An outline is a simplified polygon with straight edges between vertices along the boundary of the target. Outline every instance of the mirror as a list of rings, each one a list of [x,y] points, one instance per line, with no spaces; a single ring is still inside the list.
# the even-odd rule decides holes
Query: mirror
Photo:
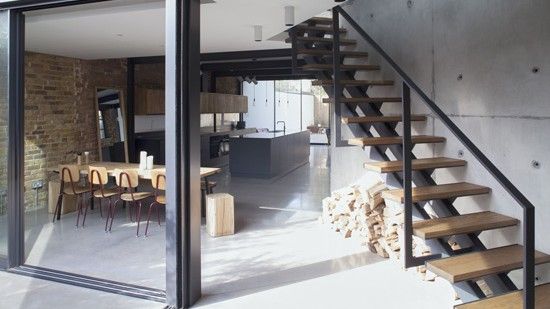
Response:
[[[100,161],[113,162],[124,162],[128,163],[128,151],[126,131],[125,107],[123,98],[122,91],[118,89],[105,87],[98,87],[96,90],[96,113],[97,119],[99,156]]]

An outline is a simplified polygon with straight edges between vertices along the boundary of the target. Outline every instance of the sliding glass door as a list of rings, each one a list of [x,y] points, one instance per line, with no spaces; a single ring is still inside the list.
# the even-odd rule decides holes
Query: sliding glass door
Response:
[[[9,21],[7,12],[0,12],[0,259],[7,257],[8,237],[8,224],[7,211],[8,173],[7,169],[8,155],[8,119],[9,112],[8,107],[8,42],[9,28],[8,23]]]

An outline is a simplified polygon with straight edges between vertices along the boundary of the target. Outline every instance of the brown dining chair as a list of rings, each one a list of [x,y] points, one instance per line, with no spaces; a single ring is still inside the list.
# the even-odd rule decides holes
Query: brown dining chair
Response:
[[[145,236],[149,235],[148,234],[148,229],[150,221],[151,212],[154,207],[156,207],[157,219],[159,226],[161,225],[160,216],[160,212],[159,207],[165,205],[166,205],[166,198],[165,194],[160,191],[166,191],[166,180],[165,169],[156,169],[151,171],[151,179],[152,185],[154,189],[154,201],[150,204],[148,212],[146,227],[145,232]]]
[[[111,232],[116,206],[119,201],[128,202],[130,206],[137,207],[137,227],[136,236],[139,236],[139,230],[140,226],[141,216],[142,201],[152,196],[151,192],[137,192],[136,188],[138,187],[139,181],[139,176],[137,170],[131,169],[116,169],[114,173],[115,177],[116,183],[120,190],[120,199],[115,202],[112,207],[110,207],[109,213],[111,218],[111,222],[109,228]]]
[[[99,199],[99,204],[100,214],[103,218],[103,213],[102,208],[103,200],[108,200],[109,204],[109,211],[112,208],[113,198],[114,197],[120,194],[120,190],[116,187],[112,188],[108,188],[104,187],[108,184],[109,179],[108,173],[106,167],[101,167],[89,166],[88,180],[89,180],[90,189],[94,193],[91,195],[91,199],[95,198]],[[107,215],[107,219],[105,225],[105,231],[107,231],[107,225],[111,214],[108,211]],[[86,217],[84,217],[85,222]]]
[[[80,217],[82,214],[82,210],[84,202],[84,195],[91,192],[91,188],[87,186],[79,186],[80,178],[80,169],[78,165],[59,165],[60,177],[60,191],[56,207],[54,214],[53,221],[55,222],[56,216],[59,220],[60,216],[63,198],[66,195],[77,196],[77,211],[78,211],[76,224],[77,228],[79,225]],[[84,213],[84,218],[88,209],[88,205],[86,202]],[[84,219],[82,224],[84,227]]]

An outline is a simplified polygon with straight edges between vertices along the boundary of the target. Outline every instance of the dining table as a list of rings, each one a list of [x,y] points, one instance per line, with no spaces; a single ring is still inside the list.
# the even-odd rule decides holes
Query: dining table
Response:
[[[78,165],[81,176],[87,176],[89,172],[89,166],[98,167],[105,167],[109,176],[114,176],[117,169],[127,169],[134,170],[138,171],[139,178],[143,180],[151,180],[151,170],[140,171],[138,163],[110,162],[100,161],[102,162],[94,162],[87,164],[82,164]],[[208,177],[216,174],[221,172],[221,168],[211,167],[200,167],[200,178],[203,179],[208,184]],[[55,167],[51,167],[47,169],[50,173],[51,172],[59,174],[59,166]],[[154,165],[152,169],[165,169],[165,165]],[[92,210],[94,207],[93,198],[90,206]],[[61,219],[60,218],[60,213],[59,211],[57,220]]]

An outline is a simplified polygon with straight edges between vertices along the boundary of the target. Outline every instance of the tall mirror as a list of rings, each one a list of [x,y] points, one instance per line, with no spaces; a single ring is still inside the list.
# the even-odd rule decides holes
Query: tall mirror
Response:
[[[96,88],[96,111],[98,126],[98,137],[99,157],[101,161],[114,162],[128,162],[128,149],[126,133],[126,125],[124,100],[120,89],[101,87]]]

